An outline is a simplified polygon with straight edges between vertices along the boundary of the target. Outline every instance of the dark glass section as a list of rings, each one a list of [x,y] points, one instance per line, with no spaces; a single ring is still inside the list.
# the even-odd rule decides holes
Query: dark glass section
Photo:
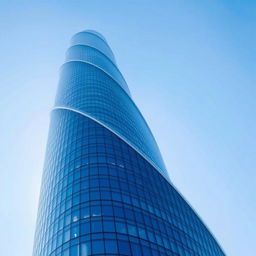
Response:
[[[138,256],[177,255],[185,256],[198,255],[224,255],[212,236],[191,208],[165,178],[137,152],[117,136],[101,125],[86,117],[68,110],[55,110],[52,114],[52,120],[51,124],[42,186],[34,252],[35,256],[57,255],[74,256],[101,255],[134,255]]]

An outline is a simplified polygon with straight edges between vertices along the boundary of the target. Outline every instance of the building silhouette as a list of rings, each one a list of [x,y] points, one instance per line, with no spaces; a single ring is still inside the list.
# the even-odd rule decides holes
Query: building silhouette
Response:
[[[126,82],[118,68],[113,54],[104,37],[95,31],[87,30],[74,35],[66,55],[66,62],[61,66],[60,78],[55,105],[52,111],[45,163],[42,181],[33,255],[38,256],[72,256],[105,255],[164,256],[168,255],[193,256],[219,256],[225,254],[212,235],[194,211],[174,187],[171,182],[156,142],[147,124],[132,99]]]

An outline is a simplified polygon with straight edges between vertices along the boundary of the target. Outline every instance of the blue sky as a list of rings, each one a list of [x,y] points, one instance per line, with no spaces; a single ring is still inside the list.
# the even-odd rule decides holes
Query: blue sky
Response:
[[[256,219],[256,200],[255,196],[256,178],[256,101],[255,48],[256,2],[252,0],[183,1],[185,0],[159,1],[142,0],[132,1],[98,1],[23,1],[1,0],[0,9],[0,85],[0,139],[1,143],[0,152],[0,254],[7,256],[26,256],[32,253],[33,239],[43,163],[51,108],[53,104],[57,86],[59,68],[63,61],[71,36],[78,31],[86,29],[95,29],[102,33],[107,39],[115,55],[120,69],[127,81],[135,101],[148,122],[159,145],[173,182],[196,210],[214,234],[228,255],[239,256],[244,255],[248,256],[255,255]]]

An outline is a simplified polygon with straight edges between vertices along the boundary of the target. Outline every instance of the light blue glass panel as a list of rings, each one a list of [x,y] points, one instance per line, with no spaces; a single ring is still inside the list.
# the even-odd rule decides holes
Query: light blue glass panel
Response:
[[[97,34],[91,31],[83,31],[74,35],[71,40],[71,45],[87,45],[96,48],[103,53],[115,63],[115,59],[111,49],[110,48],[105,40]]]
[[[72,61],[77,60],[86,61],[96,65],[97,66],[102,69],[115,79],[122,88],[130,95],[129,89],[127,84],[121,73],[114,63],[108,58],[106,56],[96,49],[89,46],[81,45],[76,45],[71,47],[67,50],[66,57],[66,61]]]

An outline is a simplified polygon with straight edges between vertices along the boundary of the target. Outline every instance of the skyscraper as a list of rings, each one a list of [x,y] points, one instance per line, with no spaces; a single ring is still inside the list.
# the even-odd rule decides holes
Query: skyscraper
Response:
[[[33,256],[44,256],[130,255],[139,256],[164,256],[168,255],[193,256],[219,256],[224,254],[217,242],[197,215],[171,183],[165,166],[155,140],[145,120],[133,101],[126,83],[116,64],[114,56],[104,37],[95,31],[87,30],[74,35],[66,55],[66,61],[61,68],[59,85],[55,105],[52,114],[44,169],[43,173]]]

